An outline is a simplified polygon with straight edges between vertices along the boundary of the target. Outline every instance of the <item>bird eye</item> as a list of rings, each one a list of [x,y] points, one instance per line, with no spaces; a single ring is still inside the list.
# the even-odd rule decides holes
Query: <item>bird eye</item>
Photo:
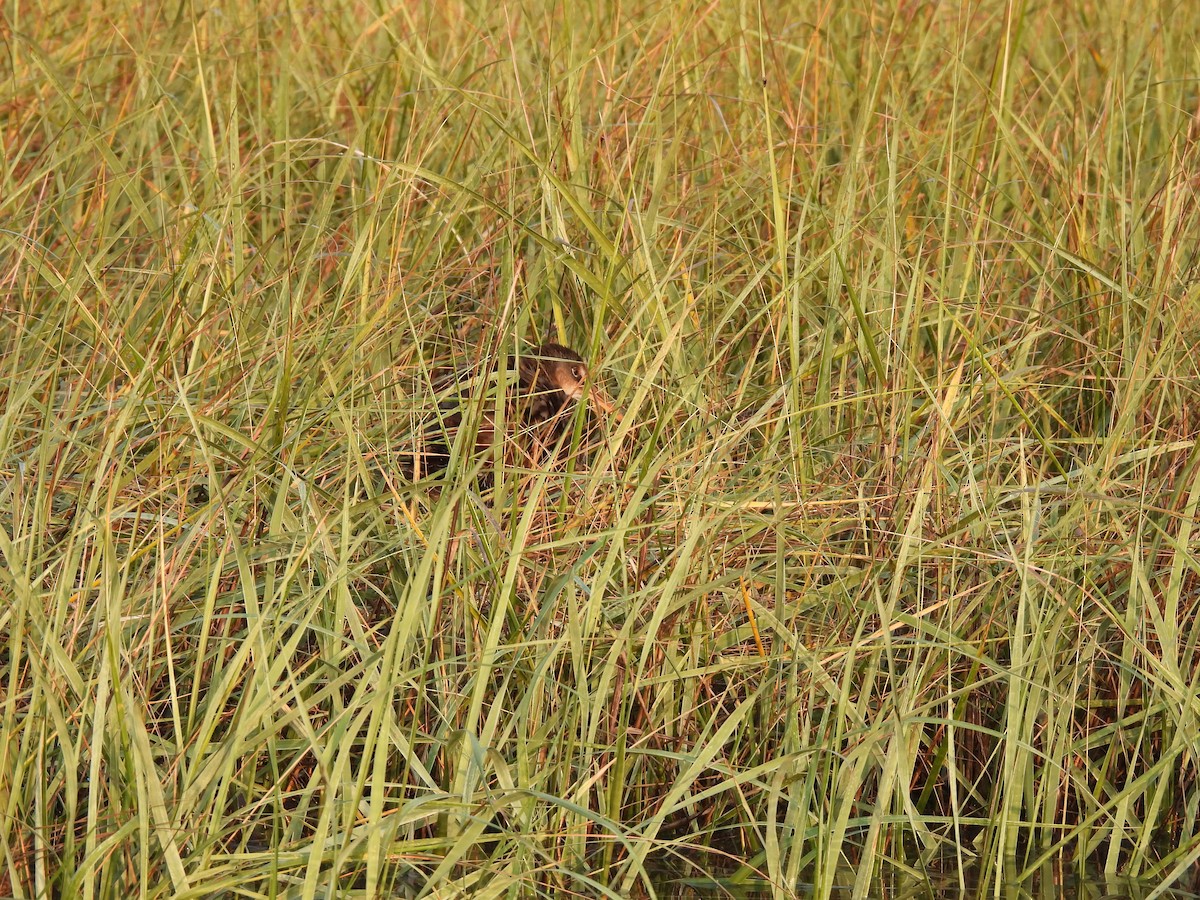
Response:
[[[582,370],[579,366],[575,366],[571,368],[571,375],[574,380],[579,381],[583,380]]]

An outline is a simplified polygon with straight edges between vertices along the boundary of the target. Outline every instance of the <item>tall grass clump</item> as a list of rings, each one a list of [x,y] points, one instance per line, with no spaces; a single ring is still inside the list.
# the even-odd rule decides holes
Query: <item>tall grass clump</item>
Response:
[[[59,3],[0,12],[0,291],[0,893],[22,896],[244,896],[654,894],[662,868],[753,882],[777,896],[827,896],[848,878],[859,897],[883,871],[952,870],[988,887],[1054,862],[1174,884],[1200,859],[1197,388],[1200,8],[1185,3],[707,4]],[[414,481],[404,473],[436,410],[440,367],[492,361],[546,339],[568,342],[587,356],[620,413],[592,425],[577,415],[568,450],[533,460],[512,447],[471,455],[460,437],[448,473]]]

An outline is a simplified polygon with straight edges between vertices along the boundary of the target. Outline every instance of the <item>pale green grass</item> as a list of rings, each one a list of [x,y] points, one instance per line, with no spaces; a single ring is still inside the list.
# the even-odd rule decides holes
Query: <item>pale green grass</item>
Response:
[[[5,6],[0,179],[0,470],[0,893],[28,896],[325,896],[405,892],[434,897],[646,894],[664,862],[734,870],[778,896],[827,896],[851,871],[858,897],[888,868],[971,867],[987,890],[1060,859],[1169,885],[1200,857],[1197,514],[1197,130],[1200,11],[1188,4],[898,5],[804,4],[783,13],[748,4],[467,5],[159,6],[112,3]],[[583,350],[620,408],[598,447],[544,469],[507,459],[461,460],[439,486],[407,483],[400,464],[431,415],[433,368],[556,338]],[[494,489],[481,493],[473,473],[499,463]]]

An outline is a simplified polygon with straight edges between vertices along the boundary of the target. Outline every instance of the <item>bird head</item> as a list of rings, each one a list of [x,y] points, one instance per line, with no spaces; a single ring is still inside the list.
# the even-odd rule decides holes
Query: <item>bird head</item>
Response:
[[[554,414],[587,396],[589,401],[606,413],[612,413],[612,406],[599,389],[591,385],[589,371],[581,356],[573,350],[555,343],[548,343],[540,346],[521,358],[520,369],[520,381],[522,389],[533,398],[544,418]],[[537,397],[546,402],[538,404]]]

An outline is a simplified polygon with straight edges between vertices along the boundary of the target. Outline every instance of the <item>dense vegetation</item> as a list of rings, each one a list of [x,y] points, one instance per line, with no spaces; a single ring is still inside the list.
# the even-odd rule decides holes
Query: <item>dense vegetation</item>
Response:
[[[1170,884],[1200,859],[1197,388],[1200,7],[1186,3],[802,3],[396,4],[374,2],[182,4],[9,2],[0,15],[0,297],[0,893],[34,896],[405,893],[523,896],[651,892],[660,867],[718,869],[786,898],[852,880],[859,895],[889,866],[971,868],[985,886],[1057,859]],[[460,439],[449,474],[412,483],[403,462],[429,427],[438,367],[498,359],[547,339],[579,348],[619,412],[591,422],[577,413],[568,450],[528,457],[518,442],[475,456]]]

